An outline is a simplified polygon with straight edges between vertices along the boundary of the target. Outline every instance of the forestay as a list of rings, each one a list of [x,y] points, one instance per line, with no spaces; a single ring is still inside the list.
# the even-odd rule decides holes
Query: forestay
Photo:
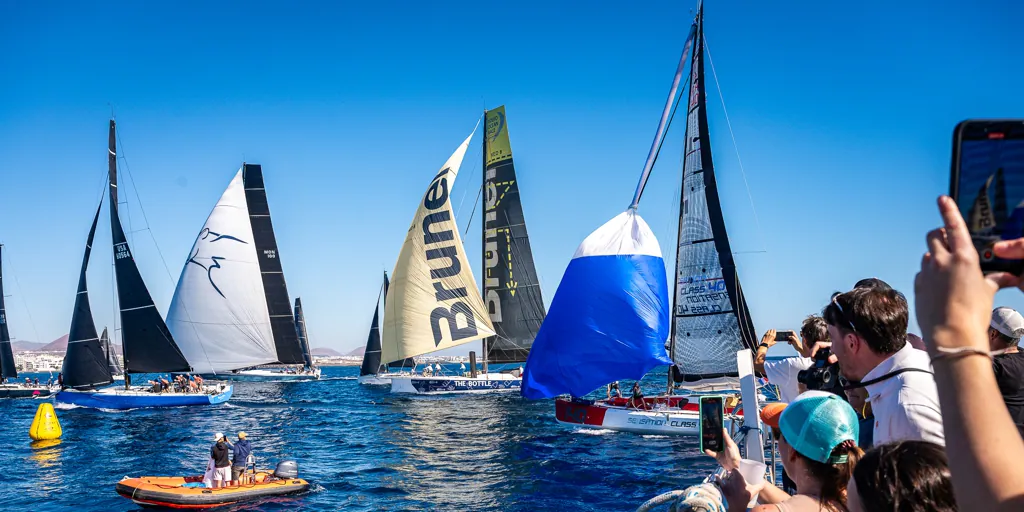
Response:
[[[494,331],[472,273],[451,208],[449,193],[470,142],[472,133],[457,149],[431,181],[420,203],[396,263],[391,286],[386,297],[382,339],[382,361],[394,361],[456,346],[493,335]]]
[[[168,326],[182,351],[196,373],[217,373],[271,363],[278,360],[257,250],[254,243],[241,170],[239,170],[213,209],[196,239],[182,270],[167,317]]]

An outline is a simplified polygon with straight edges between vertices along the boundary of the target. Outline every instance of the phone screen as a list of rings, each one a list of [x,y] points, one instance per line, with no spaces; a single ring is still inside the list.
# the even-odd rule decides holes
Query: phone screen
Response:
[[[724,421],[723,398],[719,396],[706,396],[700,398],[701,444],[701,451],[708,449],[718,452],[722,450],[724,443],[723,435]]]
[[[1004,271],[1020,274],[1024,269],[1024,260],[1009,260],[996,257],[991,249],[994,243],[1001,240],[1010,240],[1024,237],[1024,120],[990,121],[978,120],[961,122],[955,130],[952,168],[951,195],[957,202],[979,254],[983,272]]]

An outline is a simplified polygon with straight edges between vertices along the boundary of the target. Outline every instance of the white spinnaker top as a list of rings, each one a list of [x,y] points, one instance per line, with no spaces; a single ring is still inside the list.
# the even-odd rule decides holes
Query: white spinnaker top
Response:
[[[180,349],[196,373],[222,372],[275,362],[277,357],[267,304],[245,196],[242,174],[240,169],[217,203],[196,240],[183,269],[167,317],[167,325]]]
[[[421,201],[398,258],[386,299],[383,327],[381,335],[382,361],[395,361],[460,345],[495,334],[465,252],[450,204],[450,192],[473,134],[471,133],[436,174]]]

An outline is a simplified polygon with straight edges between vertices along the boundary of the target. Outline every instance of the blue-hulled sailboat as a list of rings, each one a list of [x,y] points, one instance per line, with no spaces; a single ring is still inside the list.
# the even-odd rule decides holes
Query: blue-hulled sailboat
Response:
[[[113,382],[107,356],[97,334],[88,299],[86,273],[99,214],[98,208],[87,239],[67,350],[62,370],[64,389],[57,394],[56,401],[80,406],[117,410],[152,407],[170,407],[219,404],[230,399],[233,388],[225,383],[208,382],[195,391],[162,389],[157,386],[131,386],[131,374],[190,373],[192,368],[176,344],[158,311],[138,269],[119,219],[117,195],[116,134],[115,120],[111,120],[109,126],[108,151],[108,194],[117,289],[124,355],[125,387],[103,387]]]

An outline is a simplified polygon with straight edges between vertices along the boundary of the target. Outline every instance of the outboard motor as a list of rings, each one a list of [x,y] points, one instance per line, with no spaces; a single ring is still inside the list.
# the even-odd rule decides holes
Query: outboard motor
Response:
[[[298,467],[296,461],[283,461],[279,462],[274,472],[275,477],[283,479],[293,479],[298,477]]]

